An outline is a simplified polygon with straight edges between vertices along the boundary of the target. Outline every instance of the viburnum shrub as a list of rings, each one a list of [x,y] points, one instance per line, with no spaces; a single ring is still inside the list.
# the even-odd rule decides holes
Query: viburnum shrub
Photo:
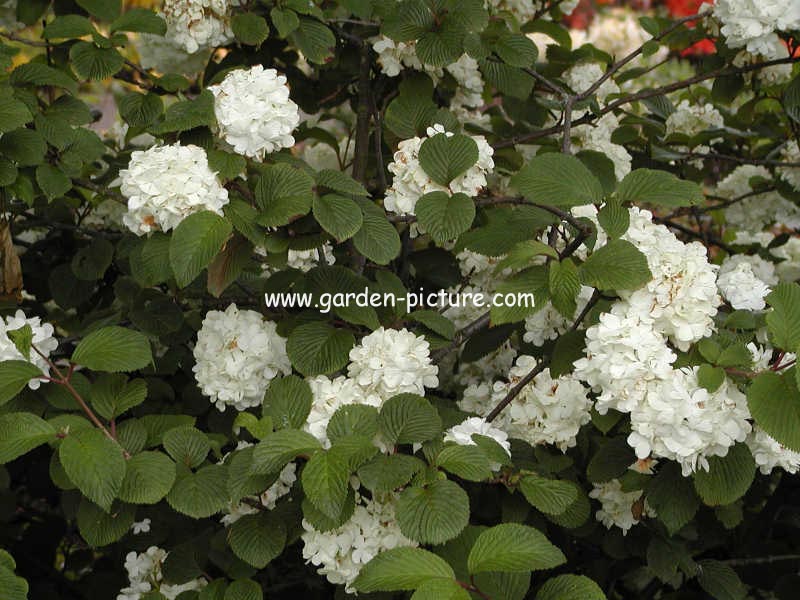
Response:
[[[799,486],[792,476],[800,469],[800,236],[800,37],[800,0],[735,0],[617,3],[532,0],[168,0],[155,9],[122,6],[121,0],[4,0],[0,33],[0,286],[0,599],[228,600],[361,598],[430,600],[797,599]]]

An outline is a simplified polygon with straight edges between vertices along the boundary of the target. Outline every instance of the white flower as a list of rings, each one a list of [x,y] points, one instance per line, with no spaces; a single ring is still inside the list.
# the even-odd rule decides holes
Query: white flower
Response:
[[[511,455],[510,444],[508,441],[508,434],[504,431],[495,427],[484,419],[480,417],[471,417],[445,431],[444,438],[444,442],[453,442],[459,445],[477,445],[472,436],[475,434],[491,438],[499,444],[510,457]],[[500,469],[501,465],[497,463],[493,463],[490,468],[495,471]]]
[[[765,298],[770,291],[766,283],[756,276],[750,263],[746,262],[740,262],[735,267],[721,270],[717,282],[718,287],[720,292],[735,310],[763,310],[766,305]]]
[[[466,249],[458,253],[456,257],[462,277],[467,278],[472,283],[471,290],[474,292],[491,289],[499,280],[504,278],[511,274],[511,269],[503,269],[502,272],[496,272],[496,267],[505,257],[505,255],[493,256],[488,256]]]
[[[443,69],[422,64],[416,53],[416,41],[397,42],[386,36],[382,35],[371,39],[373,49],[378,55],[377,61],[381,68],[382,72],[390,77],[397,77],[404,68],[428,73],[436,83],[443,74]]]
[[[191,76],[196,74],[204,69],[210,57],[210,50],[187,53],[183,47],[177,46],[173,40],[169,37],[146,33],[139,33],[135,43],[135,47],[140,59],[140,65],[146,69],[154,69],[162,73],[177,73]]]
[[[583,62],[573,66],[565,72],[562,77],[572,90],[578,93],[582,93],[586,91],[593,85],[603,77],[604,71],[599,64],[592,62]],[[613,79],[609,78],[599,87],[595,93],[600,102],[604,102],[610,95],[619,93],[620,89]]]
[[[341,526],[333,530],[325,532],[318,531],[304,518],[302,525],[305,531],[302,535],[304,559],[318,567],[317,572],[327,578],[332,584],[344,584],[347,593],[354,593],[351,585],[364,565],[380,553],[394,548],[417,546],[417,543],[407,538],[402,534],[395,518],[395,498],[391,496],[384,500],[367,499],[356,493],[356,506],[350,519]]]
[[[275,323],[264,319],[260,313],[250,310],[240,310],[232,303],[225,311],[208,311],[200,329],[194,350],[195,364],[193,370],[201,392],[210,397],[220,411],[224,411],[228,404],[239,410],[260,405],[271,380],[280,374],[291,374],[291,364],[286,353],[286,340],[277,333]]]
[[[639,22],[640,12],[623,8],[616,8],[598,13],[589,26],[584,30],[574,29],[570,30],[573,48],[577,48],[584,44],[592,44],[597,48],[610,54],[618,61],[646,43],[652,36],[642,28]],[[668,49],[662,45],[651,57],[637,57],[631,64],[638,66],[644,64],[654,64],[659,62],[668,55]]]
[[[522,337],[524,341],[538,347],[544,345],[546,341],[555,339],[560,335],[568,331],[577,316],[583,311],[594,292],[593,288],[586,286],[582,286],[576,300],[577,304],[575,313],[570,320],[565,317],[553,307],[552,302],[548,301],[544,306],[525,318],[525,333]]]
[[[313,268],[322,265],[333,265],[336,261],[331,243],[326,241],[320,247],[307,250],[296,250],[288,249],[286,267],[296,269],[304,272],[308,272]],[[265,248],[261,247],[254,247],[255,253],[261,256],[267,256],[267,252]],[[275,271],[267,264],[262,264],[262,269],[269,272]],[[320,249],[322,253],[320,256]]]
[[[280,472],[276,480],[259,496],[249,496],[248,499],[252,502],[260,502],[262,506],[268,510],[274,509],[278,500],[288,494],[297,478],[296,470],[297,464],[291,461]],[[220,522],[226,526],[230,526],[244,516],[258,513],[260,510],[243,499],[237,502],[231,502],[227,508]],[[240,443],[237,449],[252,445],[246,442]]]
[[[442,191],[450,194],[463,193],[471,197],[476,196],[487,183],[486,176],[494,169],[493,150],[482,136],[471,136],[478,146],[479,156],[478,161],[464,173],[457,177],[446,187],[434,182],[423,169],[419,161],[419,150],[425,140],[436,135],[454,135],[445,131],[441,124],[427,129],[428,138],[415,137],[400,142],[392,163],[388,164],[388,169],[393,175],[392,184],[386,192],[384,203],[386,209],[401,215],[414,215],[416,202],[422,195],[435,191]]]
[[[517,351],[508,339],[499,348],[475,361],[467,362],[461,361],[454,376],[454,383],[465,387],[485,381],[491,381],[497,377],[506,374],[511,368],[517,355]],[[442,370],[440,365],[440,375]]]
[[[231,9],[240,5],[239,0],[165,0],[162,8],[163,16],[167,24],[167,30],[165,37],[178,47],[182,48],[190,54],[228,44],[235,39],[230,24]]]
[[[778,167],[776,171],[782,179],[792,186],[796,191],[800,191],[800,167]],[[780,156],[782,162],[800,163],[800,148],[796,140],[789,140],[782,150]]]
[[[484,82],[476,60],[468,55],[464,53],[458,60],[447,65],[446,69],[454,78],[459,86],[454,97],[451,102],[451,108],[458,107],[480,107],[483,103],[482,95],[484,86]]]
[[[651,455],[677,461],[681,466],[684,477],[700,469],[708,469],[708,456],[725,456],[731,446],[738,442],[743,442],[751,429],[746,397],[734,384],[726,380],[716,391],[711,392],[700,386],[697,380],[697,367],[675,370],[657,386],[652,386],[641,403],[631,410],[631,433],[628,438],[628,443],[635,451],[638,458],[646,458]]]
[[[291,99],[285,76],[281,75],[274,69],[264,69],[262,65],[256,65],[248,69],[237,69],[228,73],[220,84],[207,88],[215,95],[214,108],[221,137],[239,153],[250,157],[263,159],[265,155],[294,145],[295,141],[292,133],[299,123],[299,109]]]
[[[429,355],[429,344],[423,336],[418,336],[405,329],[399,330],[380,328],[364,337],[358,345],[351,349],[349,357],[351,361],[347,374],[369,393],[375,393],[383,399],[402,393],[412,393],[424,395],[424,389],[438,387],[437,366],[432,364]]]
[[[589,497],[598,500],[601,504],[601,509],[596,512],[596,518],[608,529],[615,526],[621,529],[624,536],[635,525],[640,522],[633,512],[635,504],[642,499],[642,490],[635,490],[631,492],[624,492],[620,481],[615,478],[610,481],[594,485],[593,490],[589,493]],[[643,515],[654,517],[656,512],[650,507],[645,498],[643,506]]]
[[[762,229],[766,225],[774,223],[782,224],[792,229],[800,227],[800,209],[775,191],[766,192],[752,195],[736,202],[725,208],[725,217],[728,224],[745,231],[756,231]],[[772,175],[764,166],[742,165],[735,169],[717,185],[716,195],[732,200],[740,198],[754,191],[750,183],[753,179],[772,180]]]
[[[781,43],[775,32],[800,29],[800,4],[793,1],[786,2],[782,0],[715,0],[712,14],[722,25],[721,30],[729,47],[738,48],[744,47],[750,52],[770,58],[776,58],[776,49]]]
[[[0,317],[0,361],[19,360],[30,362],[41,370],[44,375],[49,375],[50,371],[46,358],[58,347],[58,342],[54,335],[54,327],[48,323],[42,323],[39,317],[28,318],[22,310],[17,310],[15,314],[4,319]],[[32,333],[32,344],[44,357],[35,351],[32,346],[29,351],[27,356],[23,355],[18,349],[8,334],[26,326],[30,326]],[[39,388],[42,381],[38,378],[32,378],[28,383],[29,388],[34,390]]]
[[[125,568],[128,574],[129,585],[121,590],[117,596],[117,600],[139,600],[146,594],[150,592],[158,592],[169,600],[175,600],[181,593],[189,591],[200,591],[208,584],[204,578],[198,578],[182,584],[174,585],[163,583],[162,567],[168,553],[162,549],[152,545],[143,553],[130,552],[125,557]]]
[[[132,152],[128,168],[120,171],[121,192],[128,200],[128,212],[123,217],[124,224],[138,236],[154,231],[167,231],[176,227],[185,218],[191,214],[202,211],[211,211],[222,216],[222,207],[228,204],[228,192],[219,182],[215,174],[209,167],[205,150],[197,146],[176,144],[165,146],[156,146],[144,151]]]
[[[800,453],[791,450],[783,446],[758,426],[755,426],[746,441],[757,464],[761,472],[766,475],[770,474],[774,468],[781,468],[791,474],[797,473],[800,468]]]
[[[717,109],[711,103],[701,104],[693,104],[686,100],[682,100],[668,117],[665,124],[667,135],[678,133],[691,137],[708,130],[724,128],[724,119]]]
[[[142,533],[147,533],[150,531],[151,519],[145,517],[142,521],[134,522],[131,526],[131,530],[134,535],[138,535]]]
[[[327,427],[332,416],[342,406],[358,404],[380,407],[383,401],[379,396],[373,393],[367,393],[355,380],[340,376],[332,380],[325,376],[318,376],[307,380],[313,395],[311,410],[303,429],[310,433],[320,441],[325,448],[331,447],[327,434]]]

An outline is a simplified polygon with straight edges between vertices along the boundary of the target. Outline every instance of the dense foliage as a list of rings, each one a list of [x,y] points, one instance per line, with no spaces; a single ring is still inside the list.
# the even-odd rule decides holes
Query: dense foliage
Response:
[[[157,9],[123,6],[121,0],[5,0],[0,7],[0,516],[0,599],[239,600],[348,597],[425,600],[794,599],[799,581],[800,372],[794,364],[800,341],[800,73],[797,55],[799,0],[633,3],[527,0],[167,0]]]

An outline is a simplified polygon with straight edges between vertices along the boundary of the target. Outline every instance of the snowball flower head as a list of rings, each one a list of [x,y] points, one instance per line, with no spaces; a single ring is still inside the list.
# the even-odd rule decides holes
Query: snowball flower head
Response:
[[[291,490],[292,486],[297,479],[296,469],[297,467],[296,463],[292,462],[286,465],[281,471],[273,484],[257,497],[249,497],[251,501],[260,502],[262,506],[268,510],[274,509],[279,499],[287,495]],[[244,501],[230,503],[225,515],[219,520],[227,527],[234,523],[244,516],[258,513],[259,509]],[[246,442],[239,442],[245,447],[253,445]]]
[[[392,185],[387,189],[384,204],[386,209],[401,215],[414,214],[416,202],[424,194],[435,191],[442,191],[450,194],[463,193],[471,197],[476,196],[487,183],[486,177],[494,169],[493,150],[483,136],[471,136],[478,146],[478,161],[446,186],[435,183],[422,167],[419,161],[419,151],[426,139],[438,135],[454,136],[441,125],[435,125],[427,129],[427,138],[414,137],[400,142],[392,163],[388,164],[388,169],[393,175]]]
[[[228,192],[220,183],[215,174],[209,167],[205,150],[197,146],[176,144],[164,146],[156,146],[144,151],[136,151],[132,153],[128,168],[120,171],[121,192],[128,200],[128,211],[123,217],[123,222],[135,235],[143,235],[155,231],[168,231],[176,227],[185,218],[191,214],[202,211],[210,211],[222,216],[222,207],[228,204]]]
[[[800,28],[800,4],[793,1],[786,2],[781,0],[715,0],[712,15],[722,24],[721,32],[726,38],[727,44],[732,48],[744,47],[750,52],[763,55],[767,58],[776,58],[775,53],[780,41],[776,32]]]
[[[348,366],[348,375],[370,393],[375,393],[384,399],[402,393],[424,394],[424,389],[438,386],[438,368],[430,362],[429,344],[423,336],[418,336],[406,329],[398,330],[380,328],[364,337],[358,345],[351,349],[349,357],[352,363]]]
[[[42,323],[39,317],[27,318],[23,310],[17,310],[15,314],[4,319],[0,317],[0,362],[12,360],[23,360],[31,363],[40,368],[45,375],[49,375],[49,368],[46,358],[58,347],[58,342],[53,335],[54,329],[50,323]],[[26,356],[19,351],[8,333],[22,329],[26,325],[30,326],[32,333],[32,344],[44,357],[31,348]],[[39,389],[42,380],[33,377],[28,384],[29,389]]]
[[[303,519],[302,526],[305,531],[302,535],[304,559],[319,567],[318,573],[325,576],[332,584],[344,584],[347,592],[354,593],[351,585],[358,575],[362,567],[381,552],[395,548],[417,546],[417,543],[405,537],[401,532],[395,517],[395,499],[393,495],[383,500],[367,499],[356,493],[356,506],[350,519],[341,526],[333,530],[325,532],[317,531],[307,520]]]
[[[740,262],[737,266],[720,272],[717,284],[720,292],[735,310],[763,310],[766,305],[765,298],[770,292],[769,286],[755,275],[753,268],[748,262]]]
[[[630,528],[639,523],[640,519],[634,515],[634,505],[642,498],[642,490],[637,490],[630,492],[624,492],[620,481],[614,478],[610,481],[594,485],[593,490],[589,493],[589,497],[598,500],[601,504],[601,509],[596,512],[596,517],[608,530],[615,526],[622,530],[623,535],[627,535]],[[653,518],[656,514],[644,499],[643,514]]]
[[[228,73],[220,84],[208,87],[215,97],[214,108],[221,137],[238,153],[250,157],[262,159],[265,155],[294,145],[295,141],[292,133],[299,123],[299,109],[291,99],[285,76],[281,75],[274,69],[264,69],[262,65],[256,65],[248,69],[237,69]]]
[[[234,37],[230,24],[231,8],[241,5],[239,0],[165,0],[161,10],[167,25],[167,31],[165,37],[178,47],[182,48],[190,54],[203,50],[225,45],[233,41]]]
[[[260,313],[250,310],[240,310],[232,303],[225,311],[208,311],[200,329],[194,351],[195,364],[193,371],[202,392],[210,397],[221,412],[229,405],[239,410],[260,405],[271,381],[280,374],[287,375],[291,373],[291,364],[286,352],[286,340],[277,333],[275,323],[264,319]]]
[[[313,395],[311,410],[303,429],[310,433],[320,441],[325,448],[331,447],[327,434],[327,427],[333,414],[343,406],[357,404],[380,407],[382,403],[381,397],[373,393],[367,393],[355,380],[340,376],[332,380],[325,376],[318,376],[307,380]]]
[[[717,109],[711,103],[701,104],[693,104],[686,100],[682,100],[668,117],[666,121],[666,134],[680,133],[691,137],[710,129],[720,129],[724,127],[724,119]]]
[[[477,445],[472,436],[475,434],[491,438],[501,446],[509,456],[511,455],[510,444],[508,441],[508,436],[506,432],[493,426],[483,418],[479,417],[470,417],[459,424],[452,427],[445,432],[444,439],[445,442],[453,442],[459,445]],[[492,470],[498,470],[501,465],[495,463],[491,465]]]
[[[774,468],[783,468],[787,473],[794,474],[800,470],[800,453],[791,450],[783,446],[758,426],[756,426],[748,437],[746,442],[761,472],[766,475],[770,474]]]
[[[126,556],[124,565],[129,579],[129,585],[121,590],[117,596],[117,600],[138,600],[153,591],[170,600],[174,600],[184,592],[200,591],[208,584],[204,578],[198,578],[179,585],[167,584],[163,582],[162,566],[168,554],[165,550],[152,545],[143,553],[130,552]]]

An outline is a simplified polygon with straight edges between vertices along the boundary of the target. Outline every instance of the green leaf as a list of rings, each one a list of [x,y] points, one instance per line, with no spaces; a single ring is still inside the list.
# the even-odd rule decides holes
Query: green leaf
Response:
[[[267,38],[269,34],[269,27],[264,17],[251,13],[243,13],[235,14],[231,20],[231,27],[236,40],[245,45],[260,46]]]
[[[110,511],[105,511],[87,499],[83,498],[78,506],[77,515],[78,530],[85,541],[92,547],[102,547],[116,542],[129,532],[135,518],[135,507],[127,504],[115,502]]]
[[[709,471],[700,469],[694,473],[694,485],[698,494],[707,505],[714,506],[729,504],[743,496],[749,488],[755,476],[756,465],[752,455],[746,444],[740,443],[730,448],[727,455],[723,457],[714,456],[708,459],[709,465]]]
[[[166,133],[187,131],[199,127],[209,127],[217,123],[214,111],[214,95],[208,90],[204,90],[194,99],[175,102],[166,110],[163,121],[151,127],[151,132],[157,135],[162,135]]]
[[[307,498],[315,507],[331,519],[335,519],[343,510],[348,493],[349,486],[350,470],[347,463],[339,454],[332,451],[316,453],[308,462],[302,472],[302,485]]]
[[[635,169],[627,175],[620,183],[617,189],[617,195],[620,202],[641,203],[646,203],[670,207],[688,206],[701,203],[705,197],[699,185],[693,181],[683,180],[666,171],[647,169]]]
[[[424,549],[407,547],[400,547],[391,549],[380,553],[367,563],[361,570],[352,585],[357,591],[367,593],[384,591],[389,592],[394,591],[411,590],[419,587],[427,581],[438,579],[451,579],[455,577],[452,567],[440,557]]]
[[[319,198],[315,197],[312,204],[312,210],[315,218],[324,230],[334,237],[338,243],[353,237],[360,230],[363,224],[363,217],[361,209],[352,199],[336,194],[327,194]]]
[[[278,32],[278,36],[283,39],[298,28],[300,23],[297,15],[298,14],[291,10],[282,8],[276,6],[271,9],[270,16],[273,24]]]
[[[49,201],[62,196],[72,188],[72,181],[58,168],[48,164],[41,164],[36,169],[36,179],[37,183]]]
[[[215,464],[203,467],[194,473],[187,471],[178,474],[177,480],[166,498],[169,505],[175,510],[180,513],[196,519],[209,517],[223,510],[227,504],[228,498],[226,485],[227,477],[227,471],[224,466]]]
[[[16,181],[18,174],[18,169],[13,163],[4,157],[0,157],[0,187],[11,185]],[[0,130],[3,128],[0,125]],[[0,123],[2,123],[1,119]]]
[[[348,331],[332,327],[326,323],[318,322],[313,322],[296,327],[290,334],[286,345],[287,353],[294,367],[305,376],[309,376],[332,373],[344,367],[348,362],[350,349],[354,346],[355,342],[354,336]]]
[[[287,540],[287,528],[283,520],[275,514],[270,512],[260,512],[257,514],[245,515],[231,525],[228,536],[230,546],[235,555],[250,565],[258,569],[262,569],[282,553]]]
[[[445,192],[438,191],[424,194],[418,201],[415,208],[419,224],[440,246],[449,241],[455,240],[460,234],[469,229],[475,217],[476,212],[474,200],[465,194],[457,193],[451,196]]]
[[[564,513],[557,515],[551,515],[545,514],[547,519],[560,526],[569,529],[574,529],[580,527],[588,521],[590,515],[591,507],[588,496],[582,488],[577,484],[573,484],[576,491],[577,497],[576,501],[571,504]]]
[[[33,118],[29,109],[24,103],[17,100],[10,94],[2,94],[0,97],[0,133],[4,133],[21,127],[30,122]]]
[[[606,600],[606,596],[600,587],[592,580],[587,577],[580,575],[565,574],[547,580],[538,591],[535,600]]]
[[[208,438],[205,433],[193,427],[185,426],[168,430],[163,437],[163,445],[168,454],[178,463],[191,468],[195,468],[203,463],[211,448]]]
[[[385,265],[398,256],[401,249],[400,237],[395,228],[388,220],[383,210],[370,201],[365,201],[360,204],[363,214],[363,225],[353,238],[353,242],[357,250],[368,259],[379,265]]]
[[[44,443],[55,439],[56,431],[52,425],[32,413],[24,412],[12,412],[0,415],[0,464],[8,463]]]
[[[766,298],[767,302],[773,309],[766,314],[766,322],[771,341],[776,347],[789,351],[793,351],[800,347],[800,284],[783,282],[778,284]]]
[[[121,98],[118,103],[118,107],[121,117],[132,127],[147,127],[154,123],[163,112],[164,108],[162,99],[159,95],[151,92],[144,94],[134,92],[126,95]]]
[[[495,293],[503,295],[514,294],[516,299],[514,303],[501,303],[494,305],[490,308],[491,322],[493,326],[521,321],[534,312],[537,307],[542,307],[549,298],[548,288],[549,280],[547,268],[543,266],[534,266],[512,276],[497,285]]]
[[[602,185],[581,161],[574,156],[557,153],[547,153],[535,157],[511,179],[511,185],[532,202],[557,206],[573,206],[597,203],[603,198]]]
[[[492,478],[491,464],[485,452],[476,445],[452,445],[445,447],[436,458],[438,466],[464,480],[478,482]]]
[[[436,31],[426,31],[417,41],[415,50],[418,58],[423,64],[438,67],[443,67],[456,61],[463,52],[463,31],[459,28],[445,25]]]
[[[743,600],[748,597],[747,591],[734,569],[727,564],[714,560],[702,560],[697,563],[698,571],[698,582],[702,588],[716,600]]]
[[[132,8],[117,18],[111,23],[110,30],[113,33],[118,31],[139,32],[152,34],[162,36],[166,33],[167,28],[165,20],[151,10],[143,8]]]
[[[305,172],[286,163],[279,163],[264,168],[255,186],[255,200],[262,213],[258,216],[258,223],[268,227],[277,227],[285,225],[298,218],[308,213],[312,205],[314,180]]]
[[[270,434],[253,449],[253,457],[252,474],[266,474],[278,472],[289,462],[299,455],[304,454],[310,455],[320,449],[320,443],[316,438],[307,432],[291,429],[283,429]]]
[[[577,499],[578,494],[573,484],[568,482],[544,478],[537,475],[527,475],[520,479],[519,486],[521,491],[529,503],[545,514],[559,515],[564,513]]]
[[[664,523],[671,536],[678,531],[693,518],[699,507],[699,500],[690,479],[682,476],[680,466],[670,462],[662,466],[647,487],[647,498],[648,502],[658,514],[658,519]]]
[[[697,372],[698,384],[710,392],[715,392],[722,384],[726,378],[726,374],[724,369],[707,364],[704,363],[700,365]]]
[[[636,460],[635,453],[628,443],[625,437],[620,436],[611,439],[599,447],[589,462],[586,472],[587,478],[593,483],[600,483],[620,478],[628,472],[629,468]]]
[[[45,155],[47,148],[45,141],[40,133],[30,129],[22,128],[4,133],[0,139],[0,152],[20,166],[32,166],[42,164],[45,159]]]
[[[117,374],[103,374],[95,380],[91,388],[89,399],[96,412],[105,419],[109,420],[119,416],[128,410],[144,402],[147,395],[147,385],[144,379],[136,379],[129,381],[125,375]]]
[[[118,495],[121,500],[134,504],[156,504],[166,496],[174,484],[176,477],[176,464],[163,453],[154,451],[146,451],[132,457],[128,460],[124,478]]]
[[[332,58],[336,45],[336,40],[331,30],[321,22],[313,18],[300,16],[298,27],[290,35],[290,40],[303,54],[310,61],[317,64],[325,64]]]
[[[263,600],[263,591],[260,585],[255,581],[248,579],[238,579],[230,584],[225,591],[223,600]]]
[[[29,362],[21,360],[12,360],[0,362],[0,405],[4,404],[16,396],[32,378],[43,376],[41,369]],[[11,338],[12,331],[6,332]]]
[[[115,48],[101,48],[90,42],[80,41],[72,45],[69,52],[71,67],[80,78],[90,80],[102,80],[115,74],[122,69],[125,59]]]
[[[457,537],[469,522],[469,499],[465,491],[456,483],[446,480],[438,480],[424,487],[408,487],[399,496],[396,509],[397,520],[402,533],[407,537],[423,544],[440,544]]]
[[[579,269],[582,281],[586,285],[605,290],[634,290],[640,287],[653,278],[646,258],[632,243],[625,240],[614,240],[592,253]]]
[[[28,600],[29,587],[26,580],[14,574],[12,570],[0,564],[0,588],[4,592],[6,600]]]
[[[412,595],[410,600],[471,600],[471,596],[459,583],[454,580],[448,579],[429,579],[421,584]]]
[[[607,201],[598,213],[598,220],[610,239],[616,239],[622,236],[628,230],[630,223],[630,214],[629,210],[617,201]]]
[[[54,68],[42,63],[30,62],[19,66],[12,71],[10,79],[11,84],[15,86],[51,86],[60,87],[74,93],[77,91],[77,82],[69,75],[63,71]]]
[[[121,12],[122,4],[122,0],[76,0],[78,5],[83,8],[93,16],[97,17],[98,19],[111,21],[117,18]]]
[[[347,174],[340,171],[329,169],[324,169],[315,173],[315,178],[317,186],[327,188],[335,192],[346,195],[359,196],[368,196],[369,194],[362,184],[357,181]]]
[[[514,523],[505,523],[488,529],[481,533],[473,545],[468,558],[468,569],[471,574],[489,571],[516,572],[551,569],[564,563],[566,559],[562,552],[547,540],[544,534],[532,527]]]
[[[429,329],[447,339],[453,339],[455,332],[455,325],[446,317],[434,310],[417,310],[407,315],[408,319],[422,324]]]
[[[231,180],[244,173],[246,168],[246,161],[244,157],[235,153],[212,149],[206,149],[210,169],[215,172],[220,180]],[[248,208],[252,208],[251,206],[245,203]]]
[[[232,227],[228,221],[214,213],[207,211],[201,211],[190,215],[181,222],[172,234],[169,249],[170,262],[178,285],[184,287],[190,284],[211,262],[220,251],[232,232]]]
[[[106,239],[98,237],[93,239],[88,245],[81,248],[74,254],[71,263],[71,268],[74,275],[79,279],[85,281],[94,281],[102,278],[106,271],[110,266],[112,262],[114,254],[114,245]]]
[[[425,465],[421,460],[415,457],[403,454],[388,455],[380,454],[363,465],[358,470],[358,476],[363,486],[374,492],[389,492],[407,484],[415,474],[423,469]]]
[[[100,429],[89,428],[71,431],[59,446],[59,458],[68,477],[84,495],[107,512],[110,512],[112,502],[116,498],[125,475],[126,463],[120,445],[107,437]]]
[[[283,429],[288,428],[299,429],[305,424],[313,401],[312,391],[308,383],[294,374],[272,381],[265,394],[263,402],[263,415],[270,416],[277,429]]]
[[[404,444],[424,442],[434,437],[441,432],[442,423],[437,411],[428,400],[418,395],[407,393],[390,397],[383,405],[378,417],[378,424],[382,439],[389,444]]]
[[[93,34],[96,30],[89,20],[85,17],[77,15],[69,14],[58,16],[44,27],[43,33],[43,37],[48,40],[59,39],[68,39],[79,38]]]
[[[419,158],[420,164],[426,173],[437,183],[444,186],[448,186],[452,180],[466,172],[470,168],[477,163],[479,156],[477,144],[471,137],[461,134],[449,136],[443,132],[428,138],[422,143],[419,152]]]
[[[171,237],[161,232],[154,232],[145,239],[142,244],[133,250],[128,257],[133,275],[140,284],[145,287],[150,287],[172,279],[173,275],[169,260],[169,250]]]
[[[563,316],[571,319],[577,310],[577,297],[581,289],[581,284],[577,269],[571,259],[566,259],[561,262],[553,261],[549,262],[548,279],[548,286],[550,298],[553,305]]]
[[[531,67],[538,57],[538,51],[535,44],[523,34],[517,33],[510,33],[500,37],[496,43],[494,49],[495,51],[505,63],[517,67]]]
[[[92,370],[109,372],[134,371],[143,368],[152,363],[152,357],[150,344],[146,336],[137,331],[117,326],[111,326],[102,328],[91,333],[79,342],[71,358],[72,362],[85,366]]]
[[[377,432],[377,420],[378,410],[373,406],[352,404],[339,407],[329,421],[326,432],[330,441],[334,443],[341,438],[352,436],[366,437],[372,439]]]
[[[751,414],[757,425],[782,445],[794,451],[800,451],[800,394],[794,373],[779,374],[771,371],[766,371],[758,375],[752,382],[747,391],[748,406]]]

